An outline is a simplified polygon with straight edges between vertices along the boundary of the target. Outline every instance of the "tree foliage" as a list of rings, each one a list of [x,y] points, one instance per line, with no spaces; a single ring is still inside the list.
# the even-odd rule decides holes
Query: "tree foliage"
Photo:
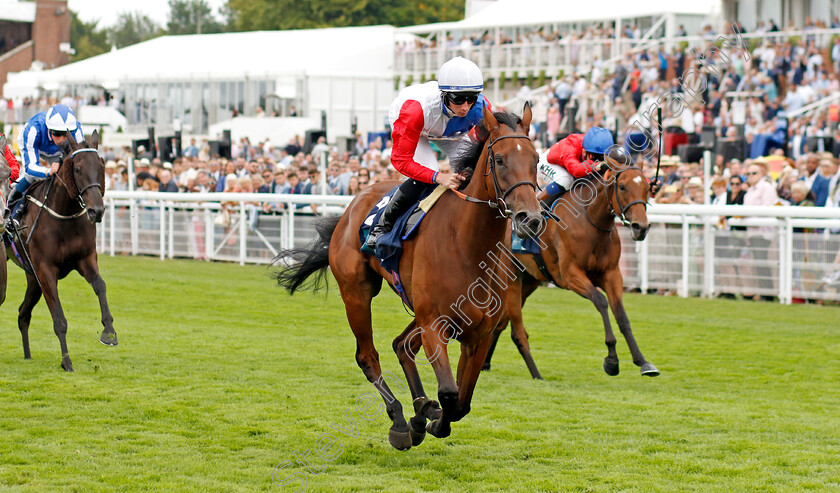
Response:
[[[162,30],[151,18],[139,11],[134,12],[123,12],[119,14],[115,25],[108,30],[108,39],[110,43],[118,48],[122,48],[128,46],[165,34]]]
[[[280,30],[391,24],[397,26],[401,26],[461,20],[464,12],[464,0],[383,0],[227,0],[228,23],[231,29],[240,31],[263,30]]]
[[[109,47],[106,30],[97,27],[99,21],[95,21],[87,23],[79,19],[78,15],[71,10],[70,13],[71,17],[70,36],[71,47],[75,50],[75,54],[71,56],[71,61],[75,62],[81,60],[101,54],[108,51]]]
[[[170,11],[168,15],[167,29],[168,33],[173,35],[184,34],[195,34],[218,33],[224,31],[224,27],[213,15],[210,6],[206,0],[169,0],[169,5]]]

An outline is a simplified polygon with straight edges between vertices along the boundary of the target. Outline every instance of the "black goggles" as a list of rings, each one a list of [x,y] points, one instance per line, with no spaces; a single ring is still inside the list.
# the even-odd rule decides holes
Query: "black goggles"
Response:
[[[477,101],[479,94],[472,92],[458,92],[456,93],[446,93],[446,97],[448,101],[456,105],[461,105],[465,103],[473,104]]]
[[[50,130],[50,134],[53,136],[60,137],[65,137],[67,136],[67,132],[66,131]]]

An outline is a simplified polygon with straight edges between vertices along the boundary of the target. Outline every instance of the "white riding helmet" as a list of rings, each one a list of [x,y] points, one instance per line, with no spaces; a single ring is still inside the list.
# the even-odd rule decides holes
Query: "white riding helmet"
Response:
[[[455,57],[442,65],[440,71],[438,82],[440,90],[446,92],[473,92],[480,93],[483,89],[483,77],[480,69],[475,63],[462,57]]]
[[[77,120],[73,112],[68,106],[61,104],[56,104],[49,108],[45,118],[47,128],[52,131],[63,132],[72,132],[76,130],[77,124]]]

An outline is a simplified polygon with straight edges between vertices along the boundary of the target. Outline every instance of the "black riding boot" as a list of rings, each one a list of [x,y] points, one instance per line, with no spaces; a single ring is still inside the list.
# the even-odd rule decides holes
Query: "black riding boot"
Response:
[[[13,228],[8,228],[8,226],[12,226],[11,222],[11,213],[16,203],[24,197],[24,193],[17,190],[17,188],[13,188],[8,198],[7,203],[7,208],[5,212],[4,222],[7,224],[7,229],[15,229]]]
[[[557,188],[559,188],[559,192],[553,194],[542,200],[543,209],[547,210],[551,210],[551,208],[555,201],[564,194],[567,190],[562,186]]]
[[[396,220],[416,201],[420,191],[422,190],[422,184],[413,180],[409,180],[399,187],[389,201],[384,212],[380,217],[379,221],[372,229],[366,241],[364,247],[371,250],[375,250],[377,240],[383,235],[391,231]]]

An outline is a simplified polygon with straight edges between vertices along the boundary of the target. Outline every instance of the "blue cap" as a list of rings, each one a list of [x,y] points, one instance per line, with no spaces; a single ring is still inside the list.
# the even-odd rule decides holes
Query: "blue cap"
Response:
[[[582,145],[585,151],[595,154],[606,154],[609,148],[615,144],[611,133],[607,129],[600,127],[592,127],[585,133]]]

